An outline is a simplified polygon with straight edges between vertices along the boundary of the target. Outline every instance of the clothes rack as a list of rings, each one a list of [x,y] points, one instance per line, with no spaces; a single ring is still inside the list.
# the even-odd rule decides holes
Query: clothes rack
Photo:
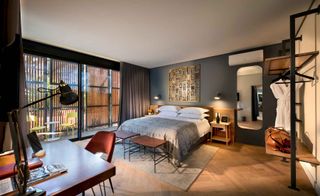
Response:
[[[279,79],[286,80],[290,80],[290,77],[288,77],[290,74],[289,70],[288,72],[287,72],[283,75],[281,75],[273,80],[272,80],[271,84],[272,83],[276,82],[276,85],[277,84],[287,84],[291,82],[277,82],[279,80]],[[295,75],[305,78],[309,79],[310,80],[305,80],[295,81],[295,83],[304,83],[313,81],[316,78],[309,76],[305,75],[297,72],[298,71],[295,71]]]
[[[289,187],[290,188],[296,190],[300,190],[297,188],[296,179],[296,159],[297,161],[296,152],[296,104],[295,106],[296,101],[296,97],[295,86],[296,82],[295,78],[296,74],[290,74],[290,120],[291,118],[290,125],[291,129],[290,136],[291,144],[290,157],[291,161],[290,165],[291,175],[291,183]],[[290,73],[296,73],[296,60],[295,62],[296,53],[295,49],[296,49],[295,41],[296,35],[295,23],[297,19],[301,17],[305,17],[311,14],[319,14],[320,12],[320,4],[317,8],[308,10],[304,12],[298,13],[290,16],[290,58],[291,62],[290,69]]]
[[[319,53],[318,51],[309,52],[296,54],[295,47],[296,36],[295,25],[296,19],[300,19],[301,17],[305,17],[312,14],[320,14],[320,5],[314,9],[310,9],[304,12],[298,13],[290,16],[290,55],[276,57],[265,59],[264,72],[270,75],[279,75],[272,82],[272,83],[276,82],[280,79],[286,79],[290,82],[285,81],[280,83],[290,84],[290,135],[291,145],[290,154],[283,153],[278,151],[275,151],[266,145],[266,153],[269,154],[287,159],[291,159],[290,168],[290,174],[291,182],[289,188],[296,190],[298,190],[296,182],[296,161],[302,161],[307,162],[315,166],[320,165],[320,163],[317,159],[306,147],[301,141],[296,139],[296,122],[303,122],[296,118],[296,105],[301,105],[301,103],[296,103],[296,83],[303,83],[312,81],[316,79],[316,76],[313,77],[302,74],[298,72],[301,69],[306,65],[313,61]],[[308,80],[304,80],[296,81],[296,76],[299,76],[303,78],[310,79]]]

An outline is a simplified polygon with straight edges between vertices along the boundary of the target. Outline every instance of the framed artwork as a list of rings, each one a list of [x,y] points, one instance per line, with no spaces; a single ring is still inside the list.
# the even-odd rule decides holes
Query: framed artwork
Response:
[[[172,102],[199,102],[200,100],[200,65],[192,65],[188,66],[180,66],[169,70],[169,101]]]

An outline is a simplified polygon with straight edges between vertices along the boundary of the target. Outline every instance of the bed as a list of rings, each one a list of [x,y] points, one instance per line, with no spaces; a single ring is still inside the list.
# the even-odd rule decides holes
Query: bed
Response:
[[[177,117],[166,117],[158,115],[147,116],[128,120],[121,124],[117,131],[127,131],[141,134],[160,139],[165,139],[168,143],[168,149],[169,153],[172,157],[175,163],[179,163],[183,161],[186,157],[192,148],[199,143],[200,139],[210,132],[210,126],[209,122],[212,118],[212,109],[209,109],[210,116],[205,119],[196,119]]]

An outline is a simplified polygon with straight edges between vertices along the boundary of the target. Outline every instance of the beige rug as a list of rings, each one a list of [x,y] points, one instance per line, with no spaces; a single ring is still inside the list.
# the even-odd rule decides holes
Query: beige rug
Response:
[[[148,153],[144,154],[143,151],[132,154],[130,162],[126,153],[126,159],[123,159],[123,148],[121,144],[116,144],[115,153],[114,151],[113,160],[116,161],[121,161],[129,166],[143,171],[153,176],[162,181],[175,186],[185,191],[187,191],[189,188],[209,162],[212,159],[219,148],[208,145],[203,144],[191,152],[187,159],[183,162],[182,166],[178,168],[173,165],[166,160],[163,161],[156,166],[156,173],[154,173],[154,169],[153,165],[152,154]]]
[[[131,160],[129,163],[128,157],[128,153],[126,153],[126,159],[123,159],[123,148],[121,143],[116,143],[113,159],[114,164],[118,161],[120,161],[128,166],[142,171],[153,176],[163,182],[170,184],[179,188],[185,191],[187,191],[192,184],[197,178],[206,166],[210,160],[214,157],[219,148],[210,145],[202,144],[197,148],[192,151],[189,155],[185,161],[184,159],[182,166],[178,168],[173,165],[166,160],[162,161],[161,163],[157,164],[157,168],[156,173],[154,173],[153,166],[153,161],[150,153],[143,154],[143,151],[135,153],[131,155]],[[84,148],[89,140],[82,140],[75,143]]]

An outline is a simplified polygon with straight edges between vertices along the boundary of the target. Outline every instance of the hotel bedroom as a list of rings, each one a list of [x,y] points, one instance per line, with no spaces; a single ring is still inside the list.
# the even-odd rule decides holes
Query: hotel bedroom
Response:
[[[14,191],[21,194],[46,195],[213,195],[320,195],[320,174],[318,170],[320,151],[320,98],[319,69],[320,0],[256,0],[194,1],[190,0],[158,1],[135,0],[107,1],[79,1],[2,0],[0,8],[1,18],[0,85],[0,195]]]

